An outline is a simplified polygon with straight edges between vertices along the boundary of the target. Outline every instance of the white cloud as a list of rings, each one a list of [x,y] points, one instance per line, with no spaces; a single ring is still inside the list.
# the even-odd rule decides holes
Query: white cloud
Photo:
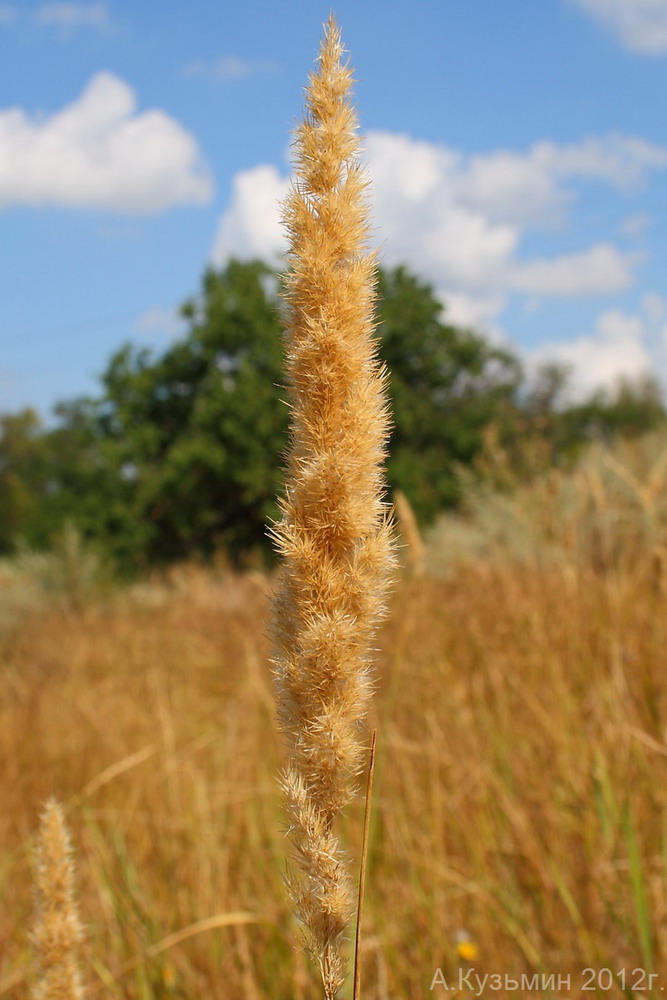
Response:
[[[607,239],[552,258],[527,254],[525,237],[534,231],[571,221],[575,237],[578,180],[610,186],[623,197],[647,180],[650,171],[667,169],[667,151],[635,138],[615,135],[562,146],[542,141],[522,153],[503,150],[473,156],[402,135],[372,133],[366,138],[364,159],[368,162],[373,231],[386,266],[404,262],[430,282],[446,306],[449,320],[481,330],[499,342],[505,342],[499,320],[511,296],[521,295],[526,308],[539,308],[542,299],[613,295],[631,286],[640,255],[624,252]],[[574,366],[572,395],[582,398],[596,388],[614,383],[620,376],[632,378],[667,367],[667,300],[656,294],[645,296],[635,314],[610,307],[601,313],[592,328],[570,342],[550,343],[528,356],[531,365],[554,359]],[[216,264],[233,255],[276,261],[287,250],[278,207],[289,189],[289,179],[274,166],[266,164],[239,173],[235,177],[228,208],[221,217],[213,251]],[[650,220],[638,215],[626,220],[625,233],[640,234]]]
[[[631,51],[644,54],[659,54],[667,52],[667,3],[663,0],[570,0],[576,5],[594,17],[613,32],[622,44]]]
[[[583,251],[549,260],[516,261],[520,242],[527,231],[557,222],[577,196],[565,182],[584,176],[622,190],[645,181],[648,170],[667,168],[667,150],[632,137],[614,135],[567,146],[539,142],[523,154],[503,150],[472,156],[387,133],[371,133],[367,142],[374,220],[386,240],[388,261],[407,260],[442,289],[449,301],[462,303],[462,315],[493,319],[494,304],[502,309],[503,291],[514,289],[533,295],[579,296],[617,291],[632,282],[632,260],[610,244],[597,244]]]
[[[625,218],[619,226],[619,231],[625,238],[633,240],[638,240],[645,236],[651,224],[651,218],[645,213],[636,213]]]
[[[575,210],[578,180],[607,184],[624,194],[646,180],[650,171],[667,168],[667,150],[633,137],[614,135],[561,146],[547,142],[537,143],[524,152],[501,150],[471,156],[446,147],[386,132],[372,132],[366,137],[364,157],[368,164],[373,225],[386,265],[406,262],[433,285],[446,303],[452,320],[492,330],[511,292],[532,296],[573,297],[613,293],[629,286],[637,257],[621,253],[612,243],[602,241],[556,258],[523,258],[522,239],[532,231],[563,224]],[[237,174],[230,203],[220,222],[212,256],[218,263],[230,255],[276,257],[286,249],[278,206],[289,184],[274,166],[264,165]]]
[[[618,309],[605,310],[597,319],[593,331],[565,343],[547,343],[531,353],[528,359],[531,368],[549,361],[557,361],[571,367],[570,397],[574,400],[586,398],[593,391],[618,384],[619,379],[635,379],[650,374],[663,373],[663,384],[667,357],[667,300],[654,292],[642,297],[639,311],[633,315]]]
[[[58,30],[61,38],[69,38],[77,28],[91,28],[98,31],[105,32],[111,28],[112,24],[108,9],[106,4],[98,1],[92,3],[62,2],[47,3],[38,8],[34,15],[34,23],[40,27],[52,27]]]
[[[468,292],[475,290],[487,292],[501,286],[505,268],[518,243],[518,228],[514,225],[493,221],[480,205],[460,195],[461,179],[465,174],[461,155],[445,148],[413,140],[406,136],[372,132],[367,138],[365,148],[371,184],[372,214],[374,225],[381,234],[385,248],[384,256],[389,264],[407,260],[421,273],[447,288]]]
[[[157,109],[137,113],[135,92],[125,82],[107,71],[93,76],[83,93],[71,104],[49,118],[31,117],[19,108],[0,110],[0,207],[11,205],[55,205],[103,209],[142,214],[158,212],[175,205],[210,201],[213,184],[202,162],[196,141],[176,120]]]
[[[218,80],[227,81],[237,80],[260,74],[274,73],[280,68],[276,62],[269,60],[258,60],[246,59],[233,55],[225,55],[216,59],[210,60],[195,60],[185,66],[183,71],[186,75],[203,76]]]
[[[0,3],[0,25],[4,24],[8,24],[16,20],[17,12],[16,8],[12,5]]]
[[[612,133],[602,138],[590,137],[577,144],[561,146],[548,142],[538,143],[531,151],[531,156],[535,163],[545,169],[554,177],[573,178],[580,177],[605,181],[622,191],[629,191],[642,185],[646,180],[649,171],[653,169],[663,169],[667,167],[667,148],[654,145],[641,138]]]
[[[473,295],[458,291],[448,290],[442,290],[436,287],[435,292],[439,299],[446,304],[446,320],[457,325],[478,330],[483,329],[492,339],[500,341],[505,339],[503,333],[495,323],[495,319],[502,311],[506,302],[506,297],[502,292],[488,294],[478,293]]]
[[[397,167],[404,176],[404,190],[416,200],[427,197],[446,184],[450,196],[457,202],[473,210],[481,211],[490,222],[520,225],[550,225],[563,221],[566,211],[575,199],[575,191],[563,186],[564,182],[585,179],[604,182],[621,191],[631,191],[645,183],[651,170],[667,168],[667,148],[652,144],[640,138],[614,133],[601,137],[589,137],[576,144],[560,145],[546,141],[536,143],[525,152],[499,150],[470,156],[401,135],[373,132],[368,139],[370,165],[384,157],[389,159],[383,171],[395,174]]]
[[[239,173],[234,178],[231,205],[221,218],[212,253],[214,261],[221,262],[231,256],[257,257],[275,263],[286,251],[286,242],[280,219],[280,203],[286,195],[289,187],[289,179],[281,177],[277,169],[270,165],[262,165]]]
[[[187,325],[184,319],[175,308],[152,307],[140,315],[137,321],[137,330],[142,334],[150,338],[155,337],[172,340],[183,336]]]
[[[661,296],[655,293],[647,293],[642,300],[642,309],[650,324],[661,329],[661,334],[667,334],[667,326],[664,325],[667,318],[667,301]]]
[[[651,359],[647,344],[647,337],[645,323],[642,317],[630,315],[615,309],[604,312],[599,316],[593,333],[565,343],[546,344],[533,354],[531,359],[533,363],[556,361],[572,367],[571,395],[575,399],[582,398],[599,388],[613,385],[620,378],[636,378],[646,373],[650,369]]]
[[[551,164],[544,162],[539,155],[539,146],[525,154],[501,150],[460,160],[452,177],[453,186],[457,196],[466,204],[477,207],[493,222],[531,223],[553,224],[561,218],[571,199],[569,194],[558,187]]]
[[[596,245],[583,252],[566,255],[549,260],[536,260],[517,265],[511,279],[512,286],[525,293],[538,296],[575,297],[616,292],[629,286],[633,280],[632,266],[633,259],[620,253],[613,245],[605,243]]]
[[[657,369],[661,374],[663,384],[667,387],[667,299],[657,293],[649,293],[644,296],[641,304],[643,314],[646,320],[654,363],[653,371],[657,371],[655,362],[657,362]]]

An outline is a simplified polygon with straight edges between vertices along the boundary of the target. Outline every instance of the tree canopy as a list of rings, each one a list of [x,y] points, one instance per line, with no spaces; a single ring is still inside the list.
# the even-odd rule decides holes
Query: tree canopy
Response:
[[[188,332],[159,353],[128,344],[114,354],[103,373],[99,397],[65,402],[56,407],[56,425],[45,429],[32,409],[0,417],[0,551],[9,552],[19,541],[45,548],[67,521],[75,524],[126,568],[140,568],[224,550],[236,564],[269,553],[265,527],[276,515],[275,496],[280,493],[288,414],[282,364],[282,329],[277,275],[262,262],[232,260],[222,270],[206,270],[199,293],[181,307]],[[598,393],[584,403],[566,406],[561,399],[566,373],[552,365],[528,382],[516,355],[473,331],[452,325],[431,287],[402,267],[379,271],[377,313],[379,354],[388,368],[393,424],[388,471],[391,488],[404,490],[423,522],[459,499],[460,469],[474,465],[491,427],[511,447],[531,433],[547,443],[551,461],[574,450],[593,435],[642,432],[664,419],[664,404],[654,382],[621,385],[616,393]]]
[[[469,464],[481,447],[483,430],[489,423],[500,420],[508,404],[513,400],[523,376],[518,359],[509,351],[498,347],[472,331],[449,324],[432,289],[401,266],[391,271],[379,271],[378,328],[380,354],[388,369],[394,426],[390,445],[389,474],[391,485],[407,493],[419,515],[428,519],[458,499],[457,466]]]

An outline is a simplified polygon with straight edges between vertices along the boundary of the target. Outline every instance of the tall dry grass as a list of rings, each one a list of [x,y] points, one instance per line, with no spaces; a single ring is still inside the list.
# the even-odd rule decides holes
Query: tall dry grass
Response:
[[[612,448],[598,443],[590,447],[573,470],[554,468],[525,484],[516,478],[509,455],[490,438],[482,463],[487,482],[464,477],[465,499],[463,512],[443,515],[429,534],[428,562],[432,571],[443,573],[462,562],[489,559],[532,566],[545,564],[594,568],[609,575],[633,573],[633,568],[642,568],[646,553],[652,553],[657,574],[667,555],[667,436],[662,430],[638,439],[620,441]],[[503,483],[503,490],[488,484]]]
[[[289,753],[282,780],[294,852],[288,887],[306,931],[308,948],[320,968],[326,999],[334,1000],[346,976],[341,944],[354,912],[355,896],[347,858],[334,822],[353,796],[366,753],[362,727],[371,693],[370,650],[377,622],[385,610],[385,596],[394,558],[382,468],[388,433],[386,389],[373,335],[375,259],[367,250],[368,227],[364,177],[357,160],[357,120],[350,100],[351,72],[344,60],[340,32],[331,17],[307,92],[307,114],[296,134],[296,179],[284,211],[290,238],[287,307],[286,355],[291,405],[291,432],[281,519],[273,531],[283,561],[275,604],[275,671],[280,721]]]
[[[391,616],[379,634],[381,683],[370,720],[383,734],[378,746],[364,929],[364,1000],[418,1000],[427,995],[437,967],[451,982],[459,967],[483,974],[572,974],[569,996],[586,998],[580,969],[654,969],[654,997],[667,985],[667,707],[665,703],[666,593],[656,578],[651,545],[617,568],[574,562],[477,559],[454,567],[447,577],[405,580],[394,596]],[[280,873],[285,847],[275,773],[281,760],[273,719],[265,628],[270,618],[266,579],[219,577],[186,568],[162,584],[149,584],[73,615],[62,608],[44,611],[3,637],[0,691],[0,996],[24,998],[31,953],[31,835],[43,801],[55,791],[65,802],[77,843],[81,915],[89,933],[81,967],[89,995],[155,1000],[171,997],[291,1000],[318,995],[317,978],[297,948],[299,929],[284,899]],[[362,808],[355,802],[342,830],[348,841],[358,843]],[[471,964],[460,955],[456,936],[465,930],[479,952]],[[605,996],[625,996],[616,980]]]
[[[25,549],[13,557],[0,559],[0,633],[11,628],[19,620],[41,610],[57,605],[73,612],[94,592],[103,591],[110,581],[110,571],[96,553],[86,547],[80,534],[72,525],[66,525],[49,552],[41,552]]]
[[[277,597],[284,730],[292,737],[286,761],[276,732],[267,641],[273,583],[258,574],[235,578],[188,567],[101,600],[88,593],[75,547],[63,562],[62,602],[25,567],[4,566],[1,584],[17,595],[0,631],[0,997],[54,996],[44,985],[44,955],[68,938],[55,972],[69,976],[65,992],[143,1000],[210,997],[228,1000],[307,1000],[320,988],[297,946],[302,929],[284,900],[280,875],[285,844],[274,774],[282,765],[303,877],[294,893],[321,962],[327,998],[334,998],[345,962],[343,934],[352,908],[333,822],[350,793],[364,750],[357,731],[368,700],[367,641],[382,604],[382,580],[391,547],[380,495],[385,418],[370,338],[372,261],[360,255],[365,223],[346,70],[341,64],[339,37],[330,24],[300,141],[301,182],[289,209],[296,265],[291,281],[294,428],[284,520],[277,531],[288,564]],[[425,557],[442,575],[413,574],[402,582],[378,640],[382,679],[371,717],[380,732],[368,860],[364,1000],[417,1000],[435,990],[463,996],[508,992],[550,995],[565,980],[569,997],[629,995],[633,982],[655,997],[667,988],[667,707],[665,703],[665,453],[656,438],[645,455],[594,453],[572,477],[554,473],[513,495],[471,493],[467,516],[443,522]],[[79,937],[77,917],[46,914],[50,899],[69,900],[66,836],[52,809],[50,835],[42,837],[37,969],[31,940],[32,834],[40,805],[54,793],[63,801],[78,844],[82,919],[88,929],[80,987],[68,948]],[[354,801],[339,825],[343,842],[359,843],[363,809]],[[454,558],[454,539],[471,542]]]

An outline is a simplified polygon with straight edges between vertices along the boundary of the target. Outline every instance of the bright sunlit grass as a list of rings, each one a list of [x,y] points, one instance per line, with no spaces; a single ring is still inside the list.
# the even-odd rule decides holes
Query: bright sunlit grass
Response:
[[[422,576],[401,583],[380,640],[380,683],[372,721],[379,733],[364,931],[364,998],[425,997],[438,967],[449,980],[461,968],[503,974],[570,972],[579,987],[584,967],[656,971],[665,983],[667,896],[664,877],[666,772],[664,659],[667,637],[664,585],[648,545],[625,569],[556,561],[537,565],[478,559],[458,565],[445,580]],[[8,998],[23,997],[31,969],[28,936],[32,903],[29,845],[43,802],[54,793],[64,802],[77,858],[77,893],[88,934],[82,971],[90,994],[141,998],[210,996],[292,998],[318,995],[316,976],[296,946],[299,936],[281,881],[285,844],[276,778],[281,746],[275,730],[265,638],[269,581],[258,575],[234,578],[185,567],[164,583],[153,582],[81,608],[39,609],[4,633],[0,697],[0,824],[3,903],[0,920],[0,988]],[[361,806],[356,804],[342,832],[354,853],[360,841]],[[622,996],[619,983],[606,994]]]

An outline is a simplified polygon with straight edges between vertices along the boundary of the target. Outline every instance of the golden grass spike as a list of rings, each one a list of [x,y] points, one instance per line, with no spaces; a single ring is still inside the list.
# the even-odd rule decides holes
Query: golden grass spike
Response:
[[[364,176],[357,160],[357,119],[349,99],[352,78],[335,21],[329,19],[319,56],[319,67],[307,86],[307,113],[296,134],[296,182],[283,211],[290,239],[290,266],[285,295],[289,311],[286,339],[286,363],[291,395],[291,438],[281,519],[273,532],[284,562],[274,613],[277,652],[275,666],[281,725],[290,750],[283,783],[298,871],[289,880],[294,903],[307,931],[309,947],[321,967],[326,1000],[333,999],[345,976],[339,945],[356,906],[347,861],[332,828],[337,814],[353,795],[364,760],[363,722],[371,693],[370,642],[382,613],[394,555],[393,533],[384,497],[383,463],[388,432],[385,376],[377,359],[373,319],[376,258],[366,250],[368,226]]]
[[[405,562],[410,575],[418,577],[423,575],[425,566],[425,548],[413,507],[405,494],[400,490],[394,490],[394,505],[398,524],[398,528],[404,544],[404,552]]]
[[[84,934],[74,899],[74,869],[71,843],[61,806],[54,798],[47,802],[42,816],[35,855],[36,877],[36,921],[32,936],[36,959],[37,980],[32,992],[33,1000],[82,1000],[84,994],[76,955]]]

